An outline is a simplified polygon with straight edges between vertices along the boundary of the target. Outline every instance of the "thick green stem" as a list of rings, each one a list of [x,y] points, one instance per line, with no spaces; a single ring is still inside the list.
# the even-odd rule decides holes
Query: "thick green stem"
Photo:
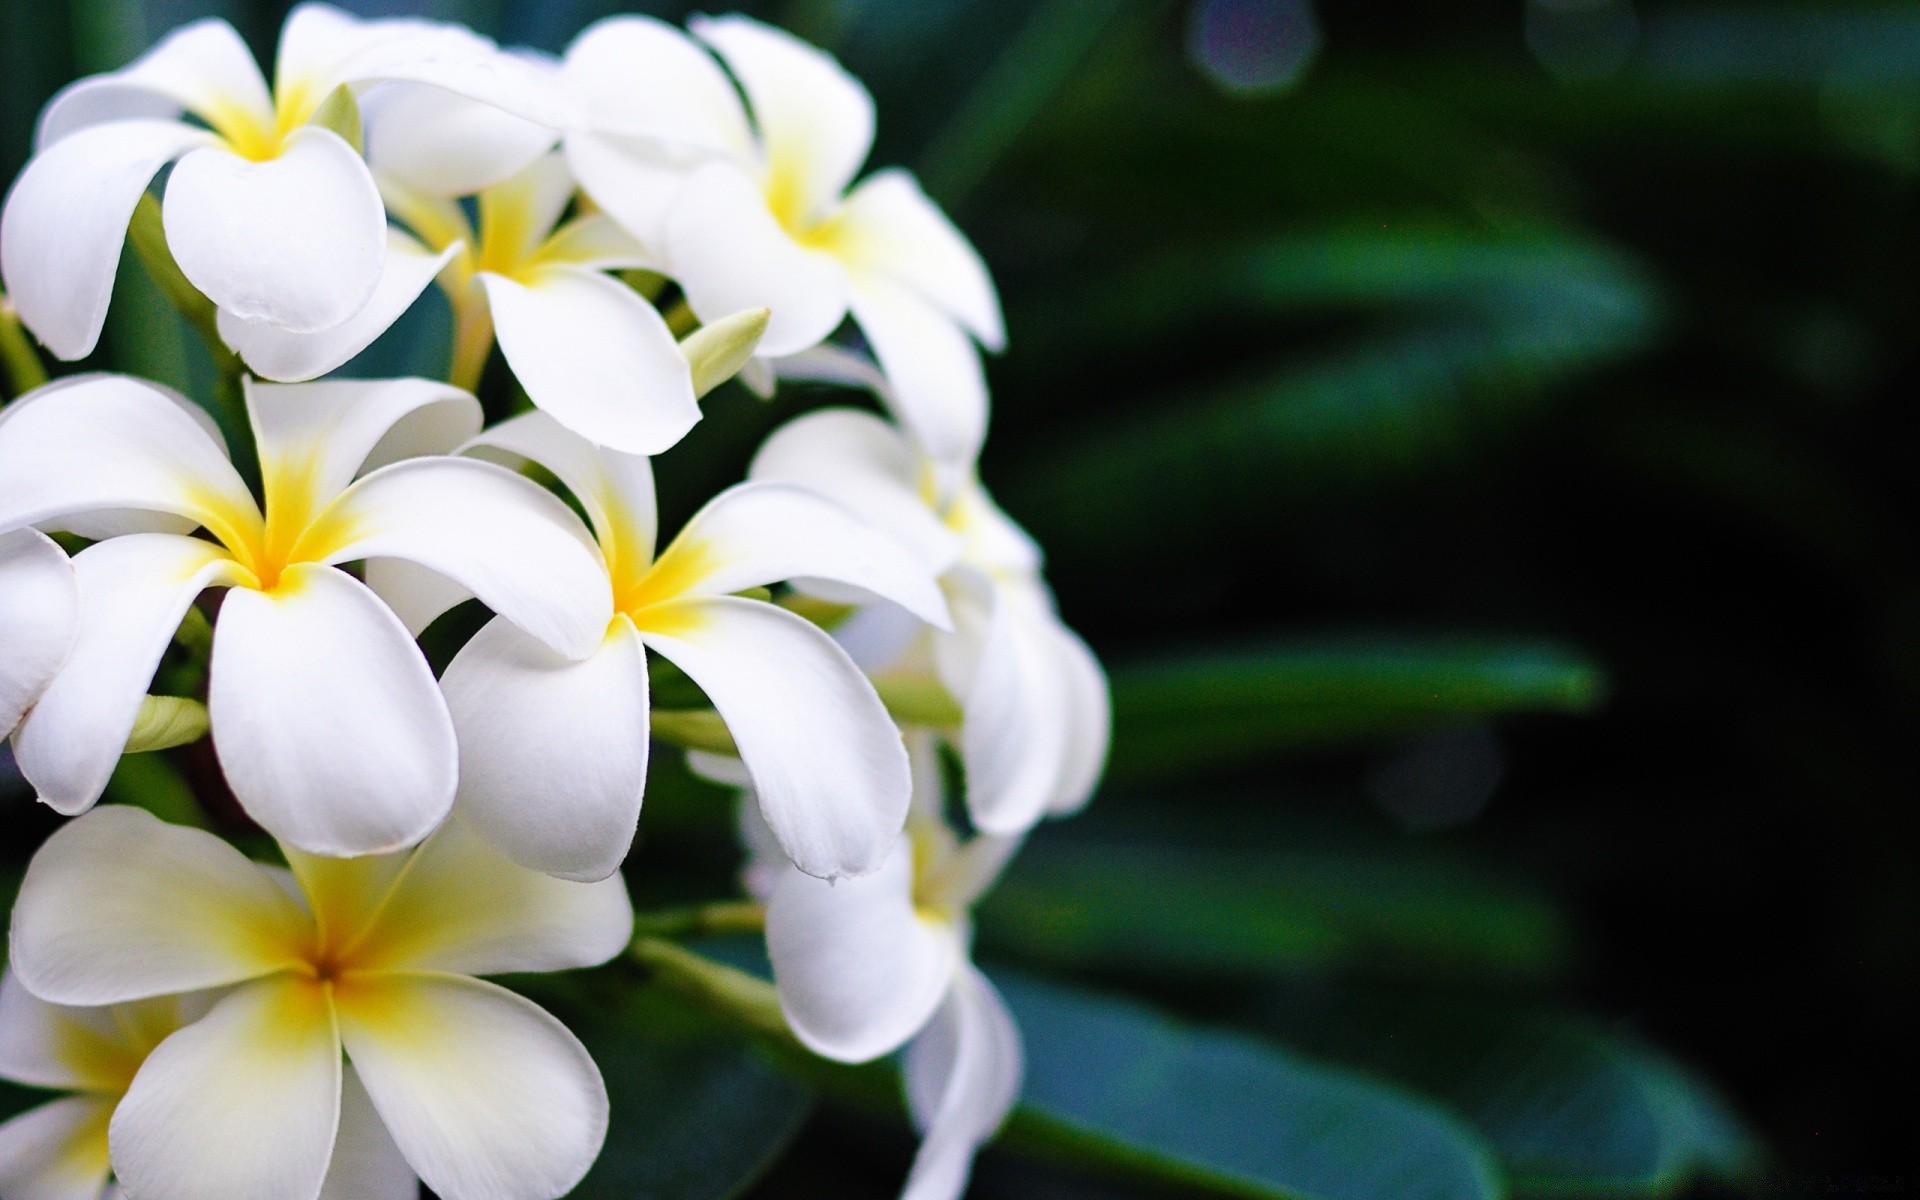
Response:
[[[629,950],[630,958],[649,969],[657,980],[736,1025],[790,1047],[799,1049],[782,1013],[773,985],[752,975],[699,956],[670,941],[643,936],[636,939]]]
[[[685,939],[736,933],[758,933],[765,927],[765,909],[760,903],[748,901],[723,901],[677,908],[635,913],[635,933],[637,938],[668,939]]]
[[[12,396],[18,396],[48,382],[48,375],[44,365],[19,321],[17,312],[5,294],[0,292],[0,359],[4,359]]]
[[[222,376],[242,374],[244,366],[225,342],[218,331],[216,305],[189,282],[178,266],[167,243],[160,204],[151,192],[141,196],[129,225],[128,238],[150,277],[165,298],[199,334]]]

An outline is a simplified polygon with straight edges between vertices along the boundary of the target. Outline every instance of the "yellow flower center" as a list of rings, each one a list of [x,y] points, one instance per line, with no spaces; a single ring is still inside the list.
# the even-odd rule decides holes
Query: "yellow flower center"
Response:
[[[311,460],[294,463],[263,463],[265,515],[251,503],[242,504],[225,496],[207,493],[196,496],[207,530],[253,578],[252,587],[269,594],[281,588],[286,569],[299,564],[320,562],[356,536],[351,522],[323,503],[315,485],[315,465]]]
[[[279,156],[291,134],[312,119],[325,97],[314,93],[314,89],[303,80],[281,88],[275,96],[271,123],[245,104],[223,101],[208,106],[199,113],[212,130],[219,135],[232,152],[251,161],[263,163]]]

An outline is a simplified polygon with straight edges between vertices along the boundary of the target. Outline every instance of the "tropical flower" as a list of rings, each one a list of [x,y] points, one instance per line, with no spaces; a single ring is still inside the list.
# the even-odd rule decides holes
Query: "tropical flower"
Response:
[[[39,531],[22,529],[0,534],[0,644],[7,648],[0,661],[0,736],[10,734],[65,661],[73,641],[78,619],[78,595],[72,566],[62,549]]]
[[[1088,799],[1104,764],[1110,732],[1110,704],[1104,672],[1083,641],[1061,622],[1041,573],[1041,550],[993,502],[969,469],[943,496],[936,480],[944,469],[880,417],[853,409],[828,409],[798,417],[768,438],[750,467],[750,479],[798,484],[833,498],[910,549],[928,570],[939,575],[954,615],[954,633],[935,632],[897,609],[869,605],[836,630],[836,635],[888,695],[948,694],[959,702],[958,721],[929,712],[917,721],[951,730],[966,765],[968,810],[978,828],[1001,836],[1022,833],[1044,814],[1072,812]]]
[[[589,26],[570,46],[562,69],[587,123],[565,138],[566,157],[591,198],[661,257],[663,271],[680,284],[694,313],[706,321],[745,308],[769,307],[773,315],[760,352],[775,359],[813,348],[851,313],[889,378],[896,411],[933,456],[948,463],[972,461],[987,425],[987,392],[977,350],[968,336],[997,351],[1005,337],[996,291],[977,253],[905,171],[885,169],[847,191],[871,149],[875,112],[869,93],[830,56],[784,32],[740,16],[693,19],[692,32],[725,61],[731,81],[701,46],[660,21],[622,15]],[[752,108],[743,107],[734,79]]]
[[[132,728],[149,680],[189,605],[207,588],[224,587],[213,640],[208,705],[219,760],[240,803],[268,830],[311,853],[362,854],[413,843],[439,823],[453,800],[457,759],[453,728],[431,671],[408,631],[376,594],[336,564],[360,560],[402,601],[460,585],[558,653],[581,656],[597,645],[611,613],[606,577],[577,522],[554,496],[496,466],[464,459],[410,456],[448,449],[480,426],[479,405],[463,391],[420,380],[251,386],[246,397],[263,475],[264,506],[256,503],[201,409],[156,387],[124,377],[96,376],[40,389],[0,416],[0,529],[61,528],[101,540],[72,559],[81,603],[72,653],[14,734],[18,765],[45,801],[64,814],[84,810],[98,798]]]
[[[645,649],[652,649],[686,672],[713,702],[757,784],[768,821],[800,868],[826,878],[873,870],[902,825],[910,790],[905,752],[884,708],[859,670],[819,628],[779,606],[734,594],[798,576],[826,580],[895,602],[935,625],[947,623],[945,607],[931,578],[889,540],[827,500],[790,485],[750,484],[727,490],[706,505],[662,552],[655,554],[657,519],[650,463],[643,457],[596,449],[543,414],[529,413],[491,429],[470,445],[469,453],[536,463],[558,476],[586,512],[598,541],[603,588],[611,587],[615,615],[593,655],[571,663],[501,619],[483,628],[443,672],[442,684],[460,736],[460,807],[474,828],[523,865],[581,879],[603,876],[617,868],[634,834],[646,773],[650,699]]]
[[[381,276],[386,243],[384,211],[371,174],[350,140],[360,136],[351,89],[378,80],[451,90],[556,126],[570,120],[564,100],[543,79],[462,27],[404,20],[360,21],[323,4],[302,4],[283,28],[271,91],[238,34],[222,20],[204,20],[182,27],[125,69],[77,81],[54,98],[40,118],[38,149],[9,196],[0,230],[0,269],[23,322],[61,358],[80,358],[92,349],[102,327],[129,219],[156,172],[172,161],[162,213],[168,245],[185,278],[233,317],[307,332],[335,327],[362,310]]]
[[[603,1082],[585,1050],[551,1014],[476,975],[560,970],[602,963],[625,948],[633,920],[623,882],[571,883],[514,867],[454,821],[413,851],[349,860],[315,858],[283,844],[293,878],[278,877],[209,833],[163,823],[142,810],[107,805],[54,833],[30,865],[13,918],[12,964],[26,990],[56,1005],[102,1006],[213,988],[232,988],[200,1019],[161,1041],[132,1078],[108,1128],[115,1174],[129,1193],[147,1200],[314,1198],[332,1160],[343,1107],[343,1049],[407,1165],[447,1200],[549,1200],[576,1184],[598,1152],[609,1116]]]

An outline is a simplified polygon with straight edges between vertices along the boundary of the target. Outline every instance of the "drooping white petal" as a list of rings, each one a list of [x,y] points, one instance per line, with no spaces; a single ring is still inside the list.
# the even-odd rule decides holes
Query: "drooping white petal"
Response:
[[[126,68],[80,80],[59,92],[43,110],[37,129],[36,145],[42,151],[78,130],[105,122],[152,117],[171,117],[186,109],[205,119],[231,115],[269,128],[273,123],[273,103],[253,56],[232,26],[220,19],[204,19],[177,28]]]
[[[421,52],[424,41],[410,44],[399,39],[356,57],[344,70],[349,79],[361,82],[381,80],[430,86],[492,107],[521,120],[556,131],[575,127],[581,122],[580,108],[562,85],[556,65],[536,54],[502,52],[465,28],[442,24],[433,31],[432,40],[439,44]]]
[[[748,97],[775,188],[785,190],[794,198],[795,216],[818,217],[841,195],[866,159],[874,134],[874,104],[866,89],[830,55],[784,31],[736,14],[713,19],[696,17],[688,23],[692,32],[720,54]]]
[[[767,910],[767,945],[783,1011],[796,1036],[814,1052],[839,1061],[865,1062],[898,1048],[927,1022],[951,986],[963,952],[951,926],[922,919],[913,904],[913,856],[905,839],[896,839],[881,867],[870,875],[831,883],[789,870],[776,885]]]
[[[212,139],[208,133],[174,121],[128,120],[87,128],[56,143],[31,160],[13,186],[0,219],[0,270],[9,299],[25,324],[58,358],[73,360],[92,352],[103,327],[129,222],[139,199],[160,167]]]
[[[676,444],[701,416],[693,392],[691,370],[659,313],[629,288],[596,272],[557,264],[539,269],[522,282],[491,273],[481,274],[501,351],[535,405],[593,443],[631,454],[656,454]]]
[[[1068,736],[1059,780],[1048,807],[1050,814],[1065,815],[1082,809],[1091,797],[1104,770],[1111,739],[1111,698],[1106,673],[1086,643],[1072,630],[1061,624],[1055,632],[1059,665],[1065,683],[1068,712]]]
[[[349,1067],[343,1072],[340,1111],[332,1158],[318,1200],[418,1200],[419,1180],[386,1129],[356,1073]]]
[[[207,1016],[171,1036],[151,1054],[113,1115],[110,1131],[114,1171],[124,1190],[145,1200],[207,1200],[214,1196],[245,1200],[312,1200],[320,1192],[334,1145],[341,1098],[341,1048],[325,990],[309,978],[283,975],[246,984],[217,1004]]]
[[[13,735],[17,765],[48,805],[71,816],[97,801],[124,748],[153,675],[187,608],[204,588],[235,581],[235,567],[219,548],[205,541],[168,534],[136,534],[95,544],[72,560],[79,598],[77,631],[67,660]]]
[[[0,645],[6,646],[6,657],[0,660],[0,735],[10,733],[66,660],[77,632],[79,597],[73,566],[58,545],[36,530],[24,529],[0,534]]]
[[[357,153],[338,135],[314,125],[294,131],[277,157],[255,163],[222,147],[203,147],[180,158],[167,182],[163,215],[168,243],[184,276],[218,306],[243,320],[266,320],[298,333],[330,329],[352,318],[370,300],[380,280],[386,247],[385,211],[370,172]]]
[[[769,900],[781,876],[789,870],[790,866],[776,836],[766,822],[742,764],[736,759],[723,759],[738,772],[738,785],[744,789],[736,806],[736,830],[747,856],[739,874],[743,890],[750,896],[764,903]],[[712,775],[695,765],[696,755],[710,760],[716,757],[691,750],[688,754],[689,769],[705,778],[714,779]]]
[[[964,558],[974,567],[999,579],[1027,579],[1026,587],[1038,604],[1051,609],[1052,603],[1038,577],[1045,559],[1039,545],[993,501],[976,477],[968,472],[960,474],[949,489],[948,521],[965,542]]]
[[[749,161],[756,150],[747,117],[733,84],[706,50],[664,21],[645,16],[621,15],[602,19],[584,29],[566,49],[562,71],[566,82],[582,100],[589,129]]]
[[[1003,348],[1006,334],[997,293],[979,254],[907,171],[896,168],[877,172],[854,189],[835,218],[835,246],[843,262],[855,273],[881,275],[907,285],[962,325],[992,351]]]
[[[573,494],[586,513],[603,548],[610,549],[612,558],[631,559],[639,567],[653,561],[658,523],[653,475],[648,457],[599,449],[548,414],[536,411],[518,415],[490,428],[467,445],[462,452],[516,468],[524,462],[535,462],[554,474]]]
[[[548,152],[558,139],[554,129],[436,87],[404,83],[377,84],[360,102],[366,121],[366,158],[375,170],[410,188],[432,195],[454,197],[475,194],[514,175]]]
[[[777,222],[757,184],[744,169],[734,163],[712,162],[689,175],[667,216],[663,246],[670,274],[679,282],[694,313],[706,323],[743,310],[766,307],[772,315],[757,352],[774,357],[796,353],[820,342],[839,325],[847,313],[848,289],[844,268],[827,253],[801,245]]]
[[[1017,1100],[1024,1069],[1022,1045],[1017,1027],[993,985],[970,963],[963,963],[950,993],[928,1027],[907,1047],[903,1075],[911,1113],[925,1136],[902,1194],[904,1200],[957,1200],[964,1192],[975,1149],[997,1129]]]
[[[462,247],[457,243],[435,255],[395,229],[388,229],[386,260],[377,286],[364,307],[352,317],[329,329],[308,333],[295,333],[269,321],[247,321],[223,310],[217,315],[220,336],[257,375],[270,380],[290,382],[313,379],[340,367],[370,345],[406,311]]]
[[[305,948],[311,924],[293,900],[236,850],[209,833],[163,823],[143,810],[110,804],[70,823],[51,836],[31,862],[13,912],[11,963],[23,986],[47,1002],[71,1005],[99,1005],[232,984],[288,967]]]
[[[299,493],[299,499],[318,507],[343,491],[358,473],[417,456],[447,453],[481,428],[482,412],[473,395],[446,384],[418,378],[374,381],[330,380],[297,384],[246,383],[246,401],[259,452],[270,508],[279,493]]]
[[[451,975],[374,975],[340,991],[340,1021],[344,1044],[384,1123],[414,1169],[434,1191],[450,1200],[550,1200],[563,1195],[579,1181],[598,1153],[608,1125],[608,1102],[600,1075],[584,1048],[557,1020],[533,1004],[491,984]]]
[[[708,695],[730,731],[751,774],[765,817],[792,861],[806,873],[824,878],[864,874],[878,867],[904,824],[911,788],[907,758],[898,733],[871,685],[829,636],[802,618],[768,603],[719,596],[644,609],[636,618],[646,643],[684,670]]]
[[[568,167],[578,181],[581,189],[601,208],[657,256],[665,255],[667,218],[690,173],[704,160],[693,152],[679,152],[653,141],[577,129],[568,133],[563,147]]]
[[[850,307],[890,384],[884,398],[930,456],[949,464],[970,464],[978,457],[988,422],[988,395],[978,350],[957,322],[903,283],[869,272],[851,273]]]
[[[29,1110],[0,1125],[0,1194],[11,1200],[100,1200],[109,1178],[107,1127],[114,1103],[111,1097],[73,1095]]]
[[[498,465],[460,458],[421,458],[393,464],[367,475],[342,494],[328,514],[352,534],[328,556],[334,563],[366,558],[405,558],[459,583],[496,612],[568,657],[583,657],[597,647],[612,616],[610,586],[589,533],[557,497]]]
[[[363,564],[364,580],[369,588],[392,609],[412,636],[418,638],[427,627],[453,607],[472,598],[472,594],[463,586],[434,571],[404,559],[376,557]]]
[[[600,649],[584,660],[572,663],[497,617],[473,637],[448,666],[441,681],[460,744],[459,812],[477,831],[520,865],[572,879],[602,879],[616,871],[634,838],[646,778],[648,749],[648,691],[644,649],[629,619],[616,616]]]
[[[444,818],[453,800],[458,757],[453,728],[427,662],[401,623],[364,585],[332,567],[303,565],[288,568],[273,593],[236,588],[227,595],[216,627],[207,701],[217,750],[228,782],[248,814],[276,836],[312,854],[351,855],[387,852],[421,839]]]

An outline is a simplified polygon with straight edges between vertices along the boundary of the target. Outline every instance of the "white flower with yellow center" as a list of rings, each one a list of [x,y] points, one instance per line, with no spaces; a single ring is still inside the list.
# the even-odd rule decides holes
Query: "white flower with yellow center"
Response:
[[[523,865],[575,878],[601,877],[616,869],[634,835],[646,774],[650,712],[646,649],[652,649],[686,672],[711,700],[755,778],[767,819],[800,867],[823,877],[857,874],[875,868],[904,821],[910,787],[905,751],[886,711],[858,667],[818,627],[774,604],[734,594],[797,577],[825,579],[898,603],[927,621],[945,625],[947,611],[931,578],[886,537],[817,495],[785,485],[743,485],[724,492],[699,511],[665,550],[656,554],[657,518],[649,460],[593,447],[543,414],[529,413],[487,431],[468,452],[545,467],[569,489],[592,523],[615,612],[594,654],[571,663],[501,619],[486,626],[448,666],[441,681],[460,736],[460,810],[478,831]],[[416,625],[433,615],[430,609],[410,615]]]
[[[562,71],[587,122],[564,139],[567,158],[590,197],[658,255],[697,315],[707,322],[743,309],[766,307],[773,313],[759,352],[775,360],[817,346],[851,313],[890,380],[898,414],[936,458],[958,464],[976,457],[987,425],[987,392],[974,339],[997,351],[1005,339],[998,298],[980,257],[906,172],[883,170],[848,190],[871,150],[875,111],[871,97],[832,57],[780,30],[737,16],[691,21],[692,32],[724,61],[731,80],[702,46],[660,21],[623,15],[591,25],[569,46]]]
[[[1110,731],[1110,702],[1104,672],[1083,641],[1061,622],[1043,577],[1040,548],[993,503],[969,469],[942,492],[936,481],[945,470],[877,415],[850,409],[829,409],[801,416],[770,436],[750,466],[750,479],[798,484],[828,496],[910,548],[928,570],[939,576],[954,615],[954,633],[934,632],[898,609],[869,605],[835,632],[885,692],[922,695],[943,690],[960,704],[958,730],[951,730],[966,763],[968,812],[979,829],[1002,835],[1022,834],[1044,815],[1069,812],[1086,803],[1104,766]]]
[[[48,839],[29,868],[13,917],[12,964],[26,990],[53,1004],[98,1007],[211,988],[232,988],[206,1015],[160,1042],[133,1076],[108,1128],[114,1174],[128,1194],[149,1200],[315,1200],[355,1106],[343,1099],[343,1051],[406,1165],[446,1200],[553,1200],[577,1184],[598,1152],[608,1123],[607,1097],[597,1069],[576,1039],[545,1010],[474,975],[563,970],[606,962],[626,946],[633,916],[620,880],[578,885],[517,868],[453,822],[414,851],[352,860],[317,859],[283,845],[294,880],[282,880],[209,833],[164,824],[141,810],[109,805],[71,823]],[[386,1200],[413,1193],[390,1166],[365,1161],[354,1200]]]
[[[64,529],[101,540],[74,557],[80,615],[71,653],[14,734],[18,766],[48,804],[70,814],[97,800],[133,727],[145,690],[189,605],[207,588],[224,587],[213,638],[208,704],[215,744],[228,781],[247,812],[278,837],[317,854],[371,853],[413,843],[439,822],[453,802],[457,757],[452,724],[430,669],[407,629],[373,591],[338,565],[363,560],[399,594],[461,586],[560,654],[584,655],[598,645],[612,611],[605,574],[577,521],[554,496],[499,467],[466,459],[415,456],[446,451],[479,428],[481,412],[471,395],[421,380],[251,386],[247,399],[260,454],[264,504],[256,503],[202,410],[153,386],[124,377],[96,376],[53,385],[23,398],[0,415],[0,529]]]
[[[10,734],[65,661],[73,643],[78,620],[78,594],[72,565],[61,548],[37,530],[22,529],[0,534],[0,646],[7,648],[0,662],[0,737]]]

